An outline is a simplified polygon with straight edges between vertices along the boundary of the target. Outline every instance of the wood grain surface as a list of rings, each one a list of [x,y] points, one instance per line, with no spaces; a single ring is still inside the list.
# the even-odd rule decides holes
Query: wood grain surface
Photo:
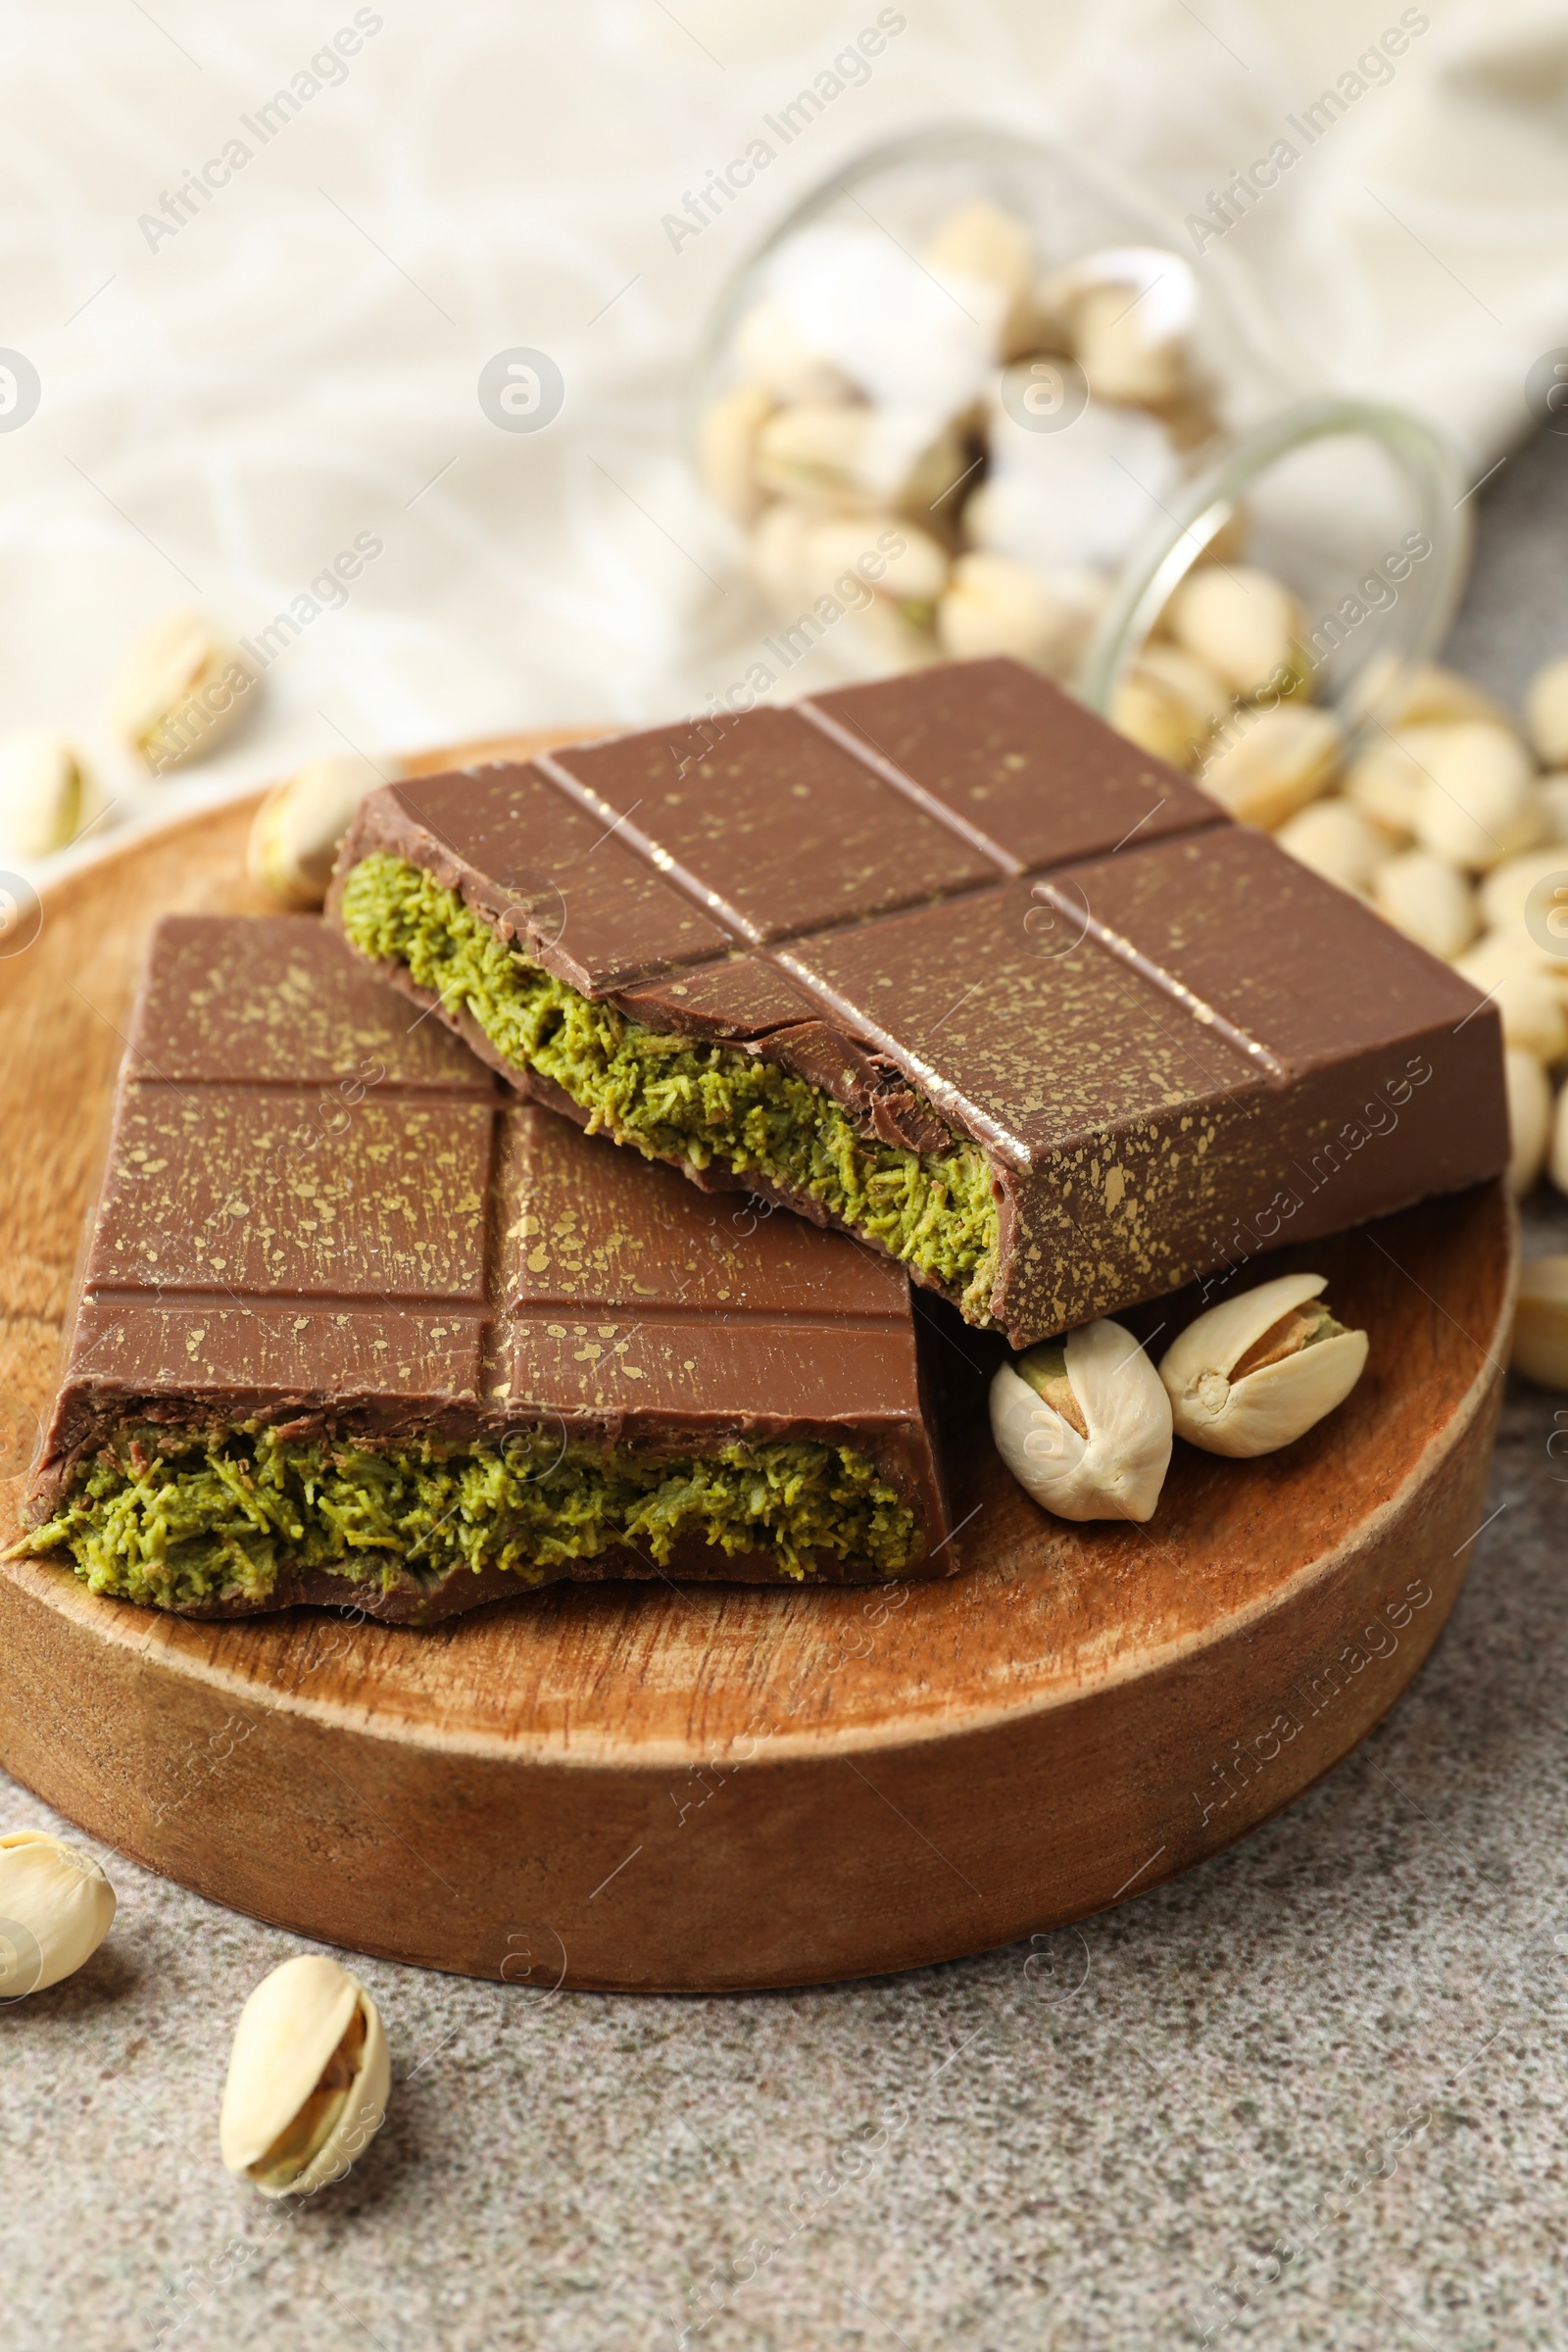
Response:
[[[1287,1803],[1360,1740],[1419,1668],[1454,1601],[1481,1518],[1514,1284],[1514,1218],[1500,1188],[1486,1188],[1311,1248],[1338,1314],[1371,1333],[1371,1366],[1348,1405],[1285,1453],[1248,1464],[1178,1452],[1151,1526],[1071,1528],[1039,1512],[998,1463],[983,1418],[994,1345],[944,1316],[932,1333],[965,1572],[948,1583],[876,1592],[564,1585],[419,1633],[316,1609],[230,1625],[192,1623],[89,1595],[68,1569],[12,1561],[0,1573],[0,1762],[97,1837],[217,1900],[336,1944],[529,1985],[690,1989],[812,1982],[931,1962],[1069,1922],[1191,1866]],[[107,851],[0,939],[0,1014],[8,1112],[0,1136],[0,1524],[5,1541],[50,1393],[137,968],[153,921],[170,909],[264,910],[242,874],[250,800]],[[564,731],[481,747],[536,749]],[[1305,1262],[1282,1250],[1258,1274]]]

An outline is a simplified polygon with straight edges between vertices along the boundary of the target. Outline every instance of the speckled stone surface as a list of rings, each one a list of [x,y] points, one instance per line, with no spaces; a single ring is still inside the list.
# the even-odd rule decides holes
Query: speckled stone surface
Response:
[[[1412,1691],[1355,1755],[1281,1820],[1185,1879],[1073,1931],[943,1969],[842,1988],[716,2000],[555,1996],[357,1962],[384,2009],[394,2059],[389,2124],[346,2183],[304,2205],[267,2205],[220,2169],[215,2121],[233,2018],[254,1981],[299,1945],[109,1858],[122,1905],[112,1938],[76,1978],[3,2014],[0,2352],[310,2345],[321,2352],[860,2352],[902,2343],[906,2352],[1118,2352],[1217,2341],[1342,2352],[1475,2352],[1568,2343],[1568,1402],[1521,1387],[1508,1402],[1487,1527],[1461,1605]],[[1454,650],[1489,685],[1513,694],[1544,656],[1568,648],[1568,444],[1547,440],[1506,466],[1489,492],[1482,559]],[[1532,1215],[1534,1246],[1568,1247],[1568,1207]],[[24,1791],[5,1790],[11,1824],[50,1820]]]

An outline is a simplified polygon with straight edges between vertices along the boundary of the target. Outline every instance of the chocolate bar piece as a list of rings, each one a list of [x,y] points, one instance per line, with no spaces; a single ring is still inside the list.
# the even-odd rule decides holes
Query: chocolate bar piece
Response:
[[[1465,982],[1019,663],[961,663],[730,718],[674,726],[380,790],[365,802],[339,860],[327,910],[357,951],[451,1026],[523,1094],[716,1190],[735,1185],[874,1242],[964,1311],[1023,1345],[1165,1292],[1286,1239],[1301,1241],[1494,1175],[1509,1158],[1498,1016]]]
[[[941,1480],[924,1422],[910,1288],[886,1258],[760,1204],[714,1200],[521,1102],[442,1030],[379,985],[317,920],[172,917],[156,933],[136,1010],[60,1396],[29,1490],[30,1549],[69,1559],[95,1590],[197,1615],[234,1616],[302,1601],[355,1604],[379,1617],[420,1623],[559,1578],[682,1577],[863,1582],[954,1569]]]

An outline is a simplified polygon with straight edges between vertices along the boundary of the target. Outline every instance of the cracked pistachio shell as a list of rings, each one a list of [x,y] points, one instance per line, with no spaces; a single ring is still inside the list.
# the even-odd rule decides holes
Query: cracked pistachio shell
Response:
[[[105,1938],[117,1911],[114,1888],[98,1863],[84,1851],[43,1831],[23,1830],[0,1837],[0,1997],[12,1999],[49,1987],[77,1970]]]
[[[993,1437],[1006,1466],[1038,1504],[1054,1515],[1071,1520],[1124,1519],[1144,1523],[1152,1516],[1170,1460],[1172,1442],[1171,1408],[1158,1375],[1142,1347],[1122,1326],[1102,1318],[1068,1335],[1063,1346],[1065,1377],[1088,1430],[1087,1439],[1007,1362],[999,1368],[989,1393]],[[1027,1368],[1046,1351],[1034,1348],[1016,1361]]]
[[[377,2008],[362,1983],[327,1955],[304,1953],[282,1964],[259,1984],[244,2004],[236,2029],[220,2119],[220,2143],[223,2163],[231,2173],[248,2175],[267,2197],[308,2193],[342,2176],[384,2119],[389,2086],[389,2055]],[[363,2025],[363,2041],[354,2058],[352,2080],[343,2087],[319,2093],[317,2087],[358,2018]]]
[[[1159,1375],[1170,1397],[1176,1433],[1200,1449],[1236,1458],[1250,1458],[1291,1444],[1346,1399],[1364,1369],[1369,1346],[1364,1332],[1344,1331],[1237,1380],[1230,1378],[1235,1366],[1283,1316],[1322,1294],[1326,1278],[1305,1274],[1279,1277],[1201,1314],[1176,1339],[1160,1363]]]
[[[130,649],[111,687],[109,716],[112,729],[158,772],[190,759],[204,758],[252,707],[260,691],[260,681],[240,654],[199,611],[177,611],[165,615]]]
[[[85,773],[71,742],[61,734],[42,728],[25,730],[0,741],[0,844],[6,854],[25,858],[40,857],[70,844],[79,827],[87,789]]]
[[[309,763],[267,795],[254,820],[246,854],[250,878],[288,906],[304,909],[321,906],[337,851],[364,796],[400,772],[394,760],[377,765],[357,754],[330,755]]]

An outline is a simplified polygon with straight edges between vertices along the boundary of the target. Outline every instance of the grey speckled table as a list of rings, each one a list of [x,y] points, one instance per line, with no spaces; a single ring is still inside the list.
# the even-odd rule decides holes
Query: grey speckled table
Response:
[[[1365,1745],[1309,1797],[1238,1849],[1081,1931],[902,1979],[784,1995],[678,2000],[539,1995],[362,1962],[393,2042],[390,2122],[348,2183],[305,2206],[267,2206],[219,2168],[214,2125],[233,2018],[250,1984],[298,1944],[116,1863],[122,1909],[111,1939],[76,1980],[4,2013],[0,2352],[112,2352],[151,2346],[555,2352],[764,2352],[1145,2347],[1217,2340],[1348,2352],[1460,2352],[1568,2343],[1568,1849],[1567,1464],[1546,1449],[1568,1407],[1523,1389],[1508,1403],[1488,1527],[1459,1609],[1413,1690]],[[1542,657],[1568,648],[1568,442],[1545,439],[1509,464],[1488,491],[1480,559],[1454,658],[1510,696]],[[24,1791],[6,1789],[11,1823],[50,1820]]]

